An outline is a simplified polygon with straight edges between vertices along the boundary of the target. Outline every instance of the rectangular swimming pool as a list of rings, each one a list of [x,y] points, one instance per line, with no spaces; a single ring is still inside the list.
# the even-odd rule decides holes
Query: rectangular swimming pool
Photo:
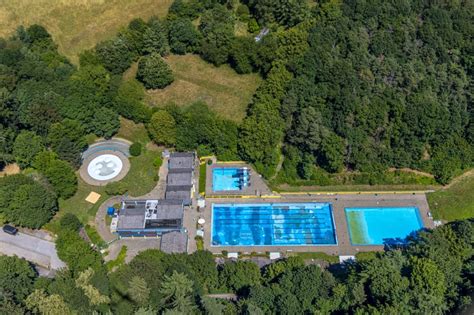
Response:
[[[236,191],[240,190],[248,184],[249,176],[249,170],[246,168],[215,168],[212,170],[213,178],[213,191]]]
[[[379,208],[346,208],[345,212],[352,245],[380,245],[392,243],[404,243],[405,238],[413,232],[423,228],[422,220],[419,214],[418,208],[414,207],[383,207]]]
[[[257,204],[212,204],[212,227],[211,246],[293,246],[304,245],[308,246],[319,245],[337,245],[331,206],[329,203],[259,203]]]

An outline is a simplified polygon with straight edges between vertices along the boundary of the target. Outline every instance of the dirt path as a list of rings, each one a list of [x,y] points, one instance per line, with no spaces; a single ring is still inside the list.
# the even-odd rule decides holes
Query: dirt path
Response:
[[[442,187],[442,190],[445,190],[465,179],[465,178],[474,176],[474,169],[470,169],[472,170],[467,171],[459,176],[454,178],[450,183]]]

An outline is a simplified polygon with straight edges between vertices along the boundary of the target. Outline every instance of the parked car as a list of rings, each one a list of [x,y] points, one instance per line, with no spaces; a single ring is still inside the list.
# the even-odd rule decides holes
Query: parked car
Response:
[[[3,231],[8,234],[12,235],[16,235],[18,231],[18,229],[13,226],[9,225],[4,225],[3,227]]]

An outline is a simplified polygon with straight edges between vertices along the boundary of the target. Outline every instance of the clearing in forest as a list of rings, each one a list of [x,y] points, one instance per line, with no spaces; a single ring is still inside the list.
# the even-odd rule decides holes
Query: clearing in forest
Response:
[[[151,90],[147,91],[148,99],[149,103],[155,106],[162,106],[173,103],[179,106],[187,105],[200,100],[206,102],[210,108],[219,114],[223,117],[239,122],[245,117],[247,107],[261,81],[259,74],[249,74],[241,75],[236,73],[232,68],[227,65],[216,67],[202,60],[198,55],[171,55],[166,58],[166,62],[171,66],[175,80],[171,85],[161,90]]]
[[[146,20],[153,15],[165,17],[173,0],[45,0],[14,0],[0,0],[0,36],[4,37],[12,34],[19,25],[39,24],[44,26],[53,37],[54,41],[58,44],[60,52],[64,54],[74,62],[77,62],[78,54],[83,50],[92,48],[97,43],[115,35],[120,28],[125,26],[134,18],[140,17]]]

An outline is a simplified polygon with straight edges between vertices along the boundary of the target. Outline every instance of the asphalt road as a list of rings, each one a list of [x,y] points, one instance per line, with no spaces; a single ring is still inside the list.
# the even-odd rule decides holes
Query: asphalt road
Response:
[[[66,267],[66,266],[58,257],[55,247],[55,243],[33,236],[19,232],[17,235],[13,236],[6,233],[0,229],[0,253],[9,256],[15,255],[24,258],[29,261],[42,267],[55,270]]]

